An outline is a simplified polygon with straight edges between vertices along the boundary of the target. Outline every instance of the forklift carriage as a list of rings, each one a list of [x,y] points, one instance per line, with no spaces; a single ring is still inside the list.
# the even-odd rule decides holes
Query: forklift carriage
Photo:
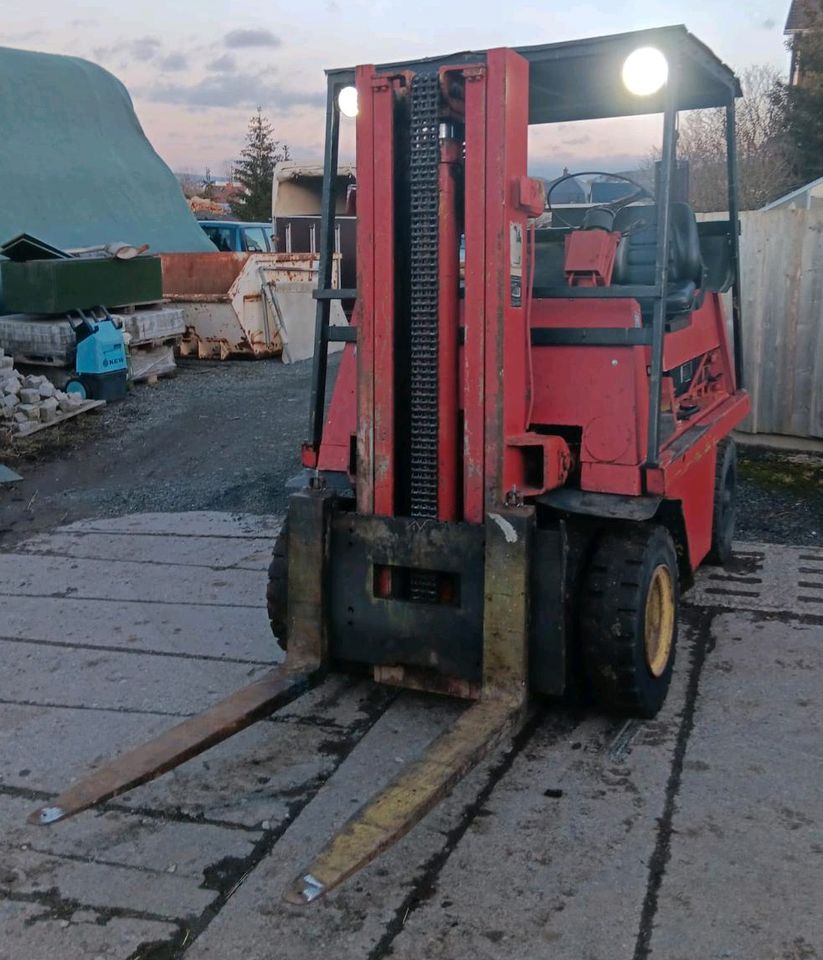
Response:
[[[679,595],[703,560],[728,560],[735,519],[736,450],[729,435],[750,409],[742,375],[734,100],[741,92],[734,74],[682,26],[587,40],[462,54],[329,72],[317,314],[309,435],[302,452],[304,468],[273,554],[267,597],[272,628],[287,653],[283,668],[81,781],[32,819],[50,823],[144,782],[292,700],[331,669],[370,670],[379,682],[462,697],[473,703],[424,755],[351,819],[286,895],[294,902],[309,902],[344,880],[411,828],[473,764],[522,723],[529,692],[556,697],[580,690],[607,711],[653,717],[665,701],[674,663]],[[589,207],[575,226],[555,210],[547,226],[544,183],[527,175],[528,125],[662,113],[663,149],[654,193],[631,180],[621,199]],[[722,108],[726,112],[729,219],[699,224],[685,197],[674,197],[678,113],[695,108]],[[332,288],[340,113],[357,114],[357,290]],[[330,403],[326,397],[329,343],[345,343]],[[333,299],[356,301],[351,327],[329,325]],[[732,290],[732,347],[720,298]]]

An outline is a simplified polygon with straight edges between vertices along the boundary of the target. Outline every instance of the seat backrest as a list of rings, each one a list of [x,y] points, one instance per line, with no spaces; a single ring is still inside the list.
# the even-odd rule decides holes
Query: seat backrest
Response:
[[[628,205],[620,210],[615,218],[614,229],[624,234],[619,247],[616,259],[613,284],[654,285],[657,235],[657,204]],[[696,217],[691,207],[684,202],[674,202],[671,206],[671,220],[669,254],[669,283],[681,283],[694,282],[697,287],[702,287],[703,265]]]
[[[547,230],[536,230],[536,237],[533,286],[542,287],[564,285],[566,281],[565,268],[565,231]]]
[[[705,290],[720,293],[726,292],[733,285],[734,276],[730,236],[725,235],[700,235],[700,242],[702,258],[706,269]]]

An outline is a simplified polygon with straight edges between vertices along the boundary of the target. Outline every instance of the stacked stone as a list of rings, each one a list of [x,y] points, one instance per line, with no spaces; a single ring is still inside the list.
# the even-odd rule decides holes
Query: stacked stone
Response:
[[[0,420],[11,426],[13,431],[26,433],[32,423],[47,423],[55,420],[59,413],[76,411],[83,401],[79,394],[68,394],[56,389],[47,377],[40,375],[32,375],[24,376],[14,368],[13,359],[0,348]]]

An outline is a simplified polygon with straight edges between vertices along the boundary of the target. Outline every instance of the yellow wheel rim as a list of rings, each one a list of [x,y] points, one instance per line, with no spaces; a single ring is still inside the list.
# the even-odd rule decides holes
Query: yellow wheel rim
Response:
[[[645,611],[645,655],[648,668],[654,677],[660,677],[665,671],[670,659],[672,649],[675,623],[675,605],[673,579],[668,566],[660,564],[653,572],[647,595]]]

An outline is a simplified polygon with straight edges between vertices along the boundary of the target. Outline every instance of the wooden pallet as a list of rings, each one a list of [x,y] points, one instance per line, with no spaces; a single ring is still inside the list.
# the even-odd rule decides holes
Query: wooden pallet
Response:
[[[170,347],[175,348],[179,345],[183,335],[181,334],[174,334],[166,337],[156,338],[136,341],[132,339],[129,344],[129,352],[145,351],[162,347]]]
[[[173,346],[169,343],[161,344],[157,347],[134,350],[130,348],[130,378],[133,383],[139,383],[146,382],[153,385],[159,379],[176,374],[176,367],[174,360]]]
[[[32,421],[31,426],[27,424],[22,424],[14,436],[18,438],[21,437],[27,437],[42,430],[59,424],[78,415],[103,406],[106,404],[106,400],[87,400],[73,410],[65,412],[59,412],[53,420],[44,422],[36,422]]]

